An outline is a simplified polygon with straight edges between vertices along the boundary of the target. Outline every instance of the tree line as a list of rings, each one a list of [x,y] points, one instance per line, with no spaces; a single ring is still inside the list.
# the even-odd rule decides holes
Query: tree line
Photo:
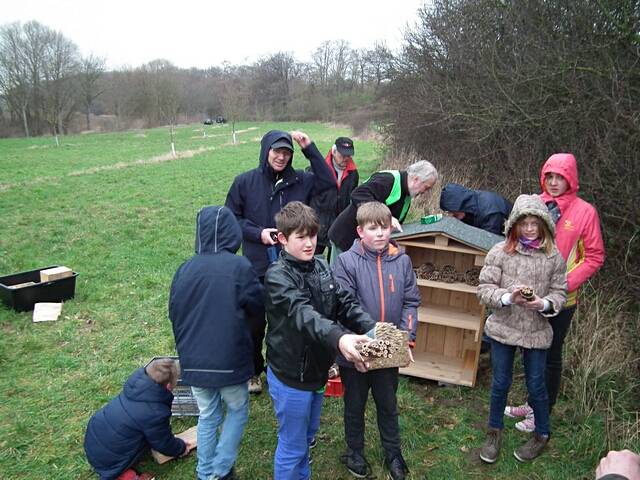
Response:
[[[393,55],[383,42],[377,43],[370,49],[352,49],[345,40],[324,41],[306,62],[298,61],[290,52],[278,52],[264,57],[249,65],[234,65],[227,63],[205,69],[181,69],[163,59],[157,59],[138,67],[106,71],[104,59],[92,56],[82,57],[77,46],[61,33],[34,21],[25,24],[11,23],[0,28],[0,134],[33,135],[67,133],[73,117],[80,112],[84,117],[83,129],[91,130],[91,114],[112,116],[114,129],[129,128],[135,120],[147,127],[221,115],[232,119],[255,120],[341,120],[342,113],[371,103],[388,77]]]

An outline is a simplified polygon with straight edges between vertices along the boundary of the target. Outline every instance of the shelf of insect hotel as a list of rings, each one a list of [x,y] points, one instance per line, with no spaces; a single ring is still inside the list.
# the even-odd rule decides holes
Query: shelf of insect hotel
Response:
[[[420,286],[430,287],[439,289],[455,291],[476,294],[477,290],[477,287],[460,282],[447,283],[447,282],[422,279],[417,279],[417,284]]]
[[[418,308],[418,321],[421,323],[427,323],[440,325],[468,330],[476,332],[476,337],[481,327],[482,319],[480,314],[462,310],[457,308],[438,305],[426,305]]]
[[[461,359],[430,352],[413,350],[413,356],[415,361],[408,366],[400,369],[401,374],[467,386],[474,386],[475,380],[475,370],[474,365],[475,355],[472,350],[465,350],[464,354]]]

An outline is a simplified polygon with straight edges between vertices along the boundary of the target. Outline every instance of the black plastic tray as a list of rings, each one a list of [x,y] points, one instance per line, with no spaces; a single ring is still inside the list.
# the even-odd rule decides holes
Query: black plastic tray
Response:
[[[75,293],[76,278],[79,274],[74,271],[72,276],[47,282],[40,282],[40,271],[46,269],[58,267],[60,265],[53,265],[33,270],[0,277],[0,299],[8,306],[18,311],[26,311],[33,310],[35,303],[42,302],[58,302],[69,299],[74,297]],[[11,286],[27,282],[35,282],[35,285],[21,287],[19,288],[8,288]]]

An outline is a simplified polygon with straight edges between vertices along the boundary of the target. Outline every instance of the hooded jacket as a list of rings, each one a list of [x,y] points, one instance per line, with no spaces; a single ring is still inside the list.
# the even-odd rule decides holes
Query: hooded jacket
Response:
[[[518,346],[530,349],[547,349],[552,343],[553,331],[547,317],[558,315],[566,300],[566,265],[558,249],[554,246],[549,255],[542,249],[528,249],[518,243],[514,254],[509,254],[504,251],[505,242],[501,242],[492,247],[485,259],[480,275],[477,295],[481,302],[491,308],[492,312],[485,323],[485,333],[490,337],[504,344]],[[537,195],[519,195],[505,226],[505,232],[507,236],[520,218],[530,215],[536,216],[546,223],[553,235],[554,225],[546,207]],[[515,304],[504,306],[501,299],[504,294],[512,292],[517,286],[530,286],[540,298],[548,300],[552,309],[550,313],[543,313]]]
[[[510,213],[512,208],[512,203],[493,191],[472,190],[458,184],[450,183],[442,189],[440,197],[440,208],[445,211],[454,212],[463,212],[465,215],[462,220],[464,223],[498,235],[503,235],[503,226]]]
[[[347,163],[341,175],[340,183],[338,183],[338,175],[333,163],[333,149],[330,149],[325,159],[328,168],[333,175],[334,179],[334,186],[311,198],[310,205],[316,212],[319,218],[320,224],[317,240],[317,244],[324,247],[329,244],[328,230],[339,214],[348,207],[351,201],[351,193],[357,187],[359,179],[359,174],[355,163],[351,158]]]
[[[308,205],[312,196],[326,189],[335,187],[335,180],[314,143],[301,151],[311,163],[312,173],[296,170],[292,166],[293,156],[283,171],[276,174],[268,163],[268,156],[271,145],[280,139],[286,139],[290,144],[293,140],[287,132],[272,130],[262,137],[258,167],[237,176],[230,187],[225,204],[235,215],[242,229],[243,253],[251,262],[259,277],[263,277],[269,264],[267,253],[268,246],[262,243],[261,233],[264,228],[275,228],[275,215],[283,206],[292,201],[300,201]]]
[[[409,332],[409,341],[415,341],[417,322],[417,309],[420,303],[420,296],[410,257],[392,240],[388,247],[381,253],[370,251],[358,238],[347,252],[339,255],[333,268],[335,277],[340,286],[352,294],[365,311],[375,320],[381,322],[390,322],[400,329]],[[353,366],[339,354],[338,363],[342,366]]]
[[[597,272],[604,262],[605,258],[605,253],[598,214],[594,207],[577,196],[579,186],[576,158],[571,154],[561,153],[550,156],[543,166],[540,176],[540,182],[543,192],[540,196],[545,203],[555,201],[558,205],[561,214],[556,226],[556,244],[567,264],[568,297],[566,307],[575,305],[577,301],[577,294],[580,286]],[[555,173],[561,175],[569,184],[568,190],[563,194],[557,197],[553,197],[547,192],[544,180],[547,173]]]
[[[225,207],[211,206],[201,209],[197,216],[196,226],[195,255],[179,267],[174,276],[170,291],[169,314],[180,360],[182,383],[199,387],[220,387],[244,383],[253,375],[252,342],[246,314],[260,311],[262,303],[262,288],[249,261],[243,257],[236,255],[241,243],[241,229],[233,213]]]
[[[87,426],[84,441],[84,448],[89,462],[102,480],[116,479],[148,446],[167,456],[177,457],[184,453],[186,445],[183,441],[173,435],[170,424],[173,395],[167,388],[154,382],[145,372],[144,368],[139,368],[128,378],[121,393],[91,417]]]
[[[343,251],[347,251],[352,245],[357,236],[356,230],[357,226],[357,209],[360,204],[373,201],[384,203],[391,193],[393,188],[395,179],[392,173],[386,172],[376,172],[366,182],[354,189],[351,195],[351,202],[347,208],[339,214],[331,226],[328,233],[329,239]],[[394,218],[400,219],[406,199],[410,194],[408,187],[406,171],[400,171],[400,199],[388,206]]]
[[[359,305],[352,294],[338,286],[325,260],[319,255],[308,261],[300,261],[283,250],[278,261],[269,268],[265,277],[267,326],[266,342],[268,366],[281,382],[293,388],[308,391],[317,391],[327,383],[328,371],[336,356],[340,337],[351,332],[362,334],[373,328],[376,324]]]

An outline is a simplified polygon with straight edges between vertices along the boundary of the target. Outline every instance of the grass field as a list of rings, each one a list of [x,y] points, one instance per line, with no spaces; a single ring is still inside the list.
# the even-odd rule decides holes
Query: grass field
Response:
[[[16,313],[0,305],[0,479],[61,479],[94,478],[82,449],[84,429],[91,414],[119,392],[128,374],[155,356],[176,352],[166,309],[170,282],[175,269],[193,253],[194,216],[203,205],[222,204],[234,176],[257,165],[260,137],[271,128],[305,130],[324,153],[337,136],[350,133],[344,128],[318,124],[255,124],[239,124],[239,145],[230,145],[230,126],[184,126],[177,129],[177,159],[170,158],[168,129],[63,137],[57,149],[52,138],[0,140],[0,275],[56,264],[67,265],[79,273],[75,299],[66,303],[57,323],[33,324],[29,313]],[[414,479],[474,478],[539,479],[591,478],[599,456],[606,450],[603,418],[595,416],[578,423],[570,421],[571,404],[561,401],[553,417],[554,436],[546,454],[532,465],[519,464],[510,452],[525,439],[508,420],[504,449],[499,462],[492,466],[481,465],[474,450],[482,444],[488,409],[490,371],[483,357],[477,388],[439,387],[432,382],[402,378],[399,395],[404,452]],[[236,466],[241,479],[269,480],[277,428],[267,392],[251,399],[251,415]],[[339,479],[349,477],[337,460],[343,448],[340,399],[328,399],[324,407],[319,446],[314,450],[313,479]],[[149,460],[142,465],[165,479],[194,479],[195,455],[159,467]],[[367,410],[367,454],[377,478],[383,478],[382,457],[377,436],[374,408]],[[379,165],[383,154],[374,143],[356,141],[356,159],[364,179]],[[513,389],[516,400],[524,398],[522,376],[516,376]],[[173,430],[180,431],[196,423],[194,419],[176,419]],[[303,169],[308,162],[298,153],[294,165]]]

